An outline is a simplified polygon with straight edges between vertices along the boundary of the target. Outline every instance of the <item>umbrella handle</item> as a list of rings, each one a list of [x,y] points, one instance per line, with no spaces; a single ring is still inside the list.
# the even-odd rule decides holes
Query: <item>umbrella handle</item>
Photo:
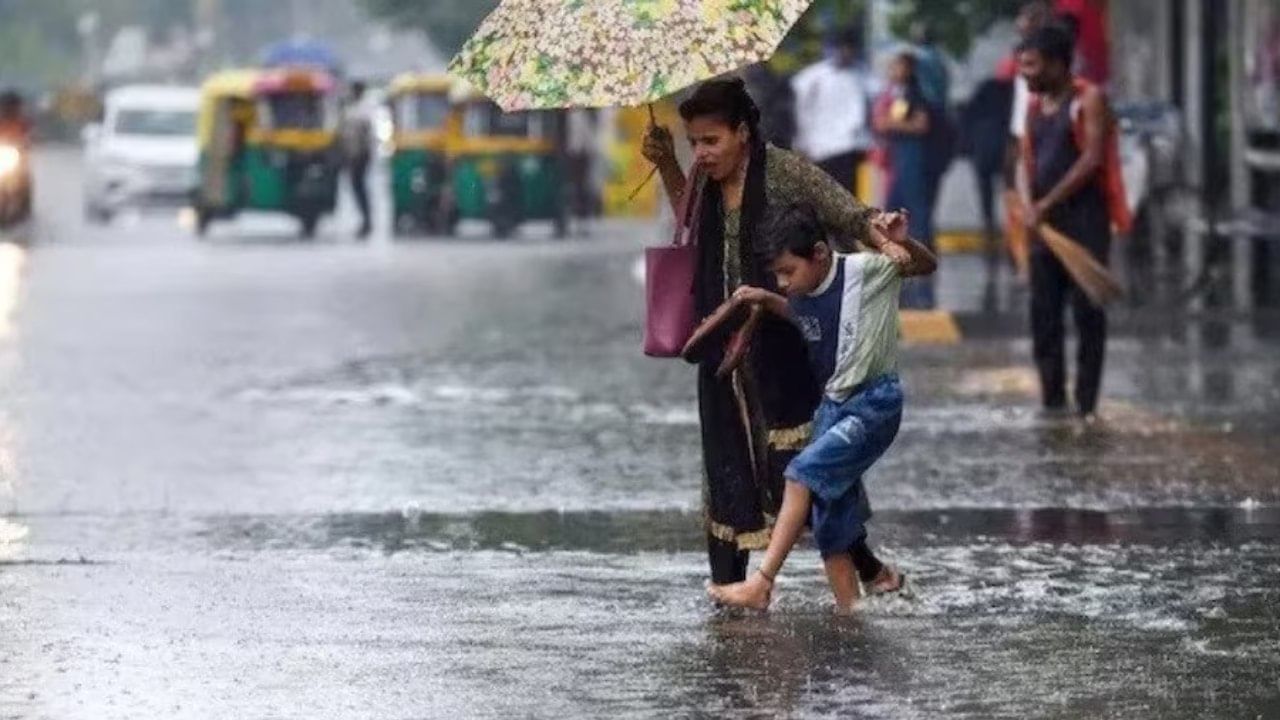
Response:
[[[633,201],[652,179],[657,172],[657,166],[654,166],[639,186],[638,185],[627,198],[627,202]]]

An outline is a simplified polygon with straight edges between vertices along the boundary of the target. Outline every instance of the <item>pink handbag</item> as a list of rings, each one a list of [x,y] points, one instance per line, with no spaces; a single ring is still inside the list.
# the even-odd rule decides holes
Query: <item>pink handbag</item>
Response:
[[[697,237],[702,195],[701,189],[703,174],[698,168],[693,168],[685,185],[685,189],[677,208],[676,228],[672,245],[648,248],[645,253],[646,269],[646,311],[644,353],[651,357],[671,358],[680,356],[685,345],[693,333],[696,320],[694,286],[698,263]]]

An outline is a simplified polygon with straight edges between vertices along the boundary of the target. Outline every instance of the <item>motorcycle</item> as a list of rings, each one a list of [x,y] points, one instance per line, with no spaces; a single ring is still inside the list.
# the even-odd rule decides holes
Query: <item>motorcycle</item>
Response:
[[[1143,305],[1160,301],[1152,293],[1163,284],[1168,284],[1180,269],[1179,265],[1181,234],[1177,231],[1185,222],[1184,214],[1192,204],[1187,202],[1182,164],[1186,146],[1181,118],[1176,108],[1164,102],[1133,102],[1116,105],[1115,111],[1120,133],[1119,142],[1122,168],[1129,205],[1135,221],[1133,231],[1120,256],[1127,274],[1131,303]]]
[[[31,213],[32,186],[28,152],[25,148],[16,144],[0,140],[0,227],[9,227],[27,220]]]

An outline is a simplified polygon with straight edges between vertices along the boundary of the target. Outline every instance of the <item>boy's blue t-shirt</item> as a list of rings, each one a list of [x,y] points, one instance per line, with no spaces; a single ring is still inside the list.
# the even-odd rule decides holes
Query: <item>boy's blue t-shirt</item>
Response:
[[[827,395],[836,400],[844,400],[863,382],[896,370],[899,325],[897,297],[901,287],[901,275],[896,265],[885,256],[877,253],[858,253],[849,255],[835,255],[829,275],[812,295],[789,298],[792,315],[809,346],[810,361],[816,378],[823,384]]]
[[[788,298],[793,317],[808,345],[810,363],[815,377],[824,388],[835,372],[839,318],[845,272],[844,264],[837,258],[832,264],[831,273],[815,293],[805,296]]]

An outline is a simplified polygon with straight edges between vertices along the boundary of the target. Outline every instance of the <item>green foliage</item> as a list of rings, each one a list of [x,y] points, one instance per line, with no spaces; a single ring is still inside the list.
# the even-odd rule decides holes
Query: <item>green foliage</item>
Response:
[[[893,6],[890,24],[895,35],[906,39],[913,23],[920,21],[933,29],[941,46],[954,55],[963,56],[968,50],[974,36],[984,31],[998,20],[1015,16],[1024,0],[897,0]],[[359,0],[370,15],[397,24],[421,27],[445,54],[455,53],[488,13],[498,5],[498,0]],[[863,27],[868,0],[816,0],[793,29],[772,64],[780,71],[790,71],[821,58],[824,34],[830,29],[840,27]]]
[[[82,64],[82,46],[77,30],[77,20],[86,12],[98,13],[100,38],[109,38],[114,31],[125,25],[141,24],[153,31],[164,31],[176,24],[190,24],[193,0],[0,0],[0,73],[2,81],[34,85],[46,85],[64,82],[77,74]]]
[[[960,0],[955,2],[934,0],[898,0],[893,8],[890,20],[890,28],[894,35],[905,39],[910,37],[912,26],[918,22],[928,27],[935,36],[937,44],[954,56],[959,57],[966,55],[972,43],[973,37],[985,31],[999,20],[1015,17],[1024,0]]]
[[[75,26],[78,10],[72,2],[48,0],[0,0],[0,82],[34,85],[44,84],[74,71],[79,46]]]
[[[822,58],[825,37],[831,30],[843,28],[863,28],[867,0],[816,0],[794,26],[770,64],[778,72],[791,73]]]

